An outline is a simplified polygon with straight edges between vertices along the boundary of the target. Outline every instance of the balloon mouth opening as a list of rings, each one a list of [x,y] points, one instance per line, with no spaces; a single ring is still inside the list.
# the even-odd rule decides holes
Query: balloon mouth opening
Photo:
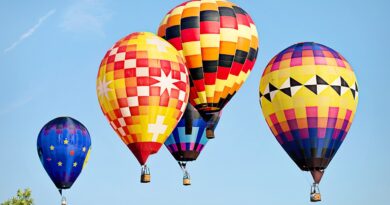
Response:
[[[310,171],[312,176],[315,183],[315,184],[319,184],[324,174],[324,170],[312,170]]]

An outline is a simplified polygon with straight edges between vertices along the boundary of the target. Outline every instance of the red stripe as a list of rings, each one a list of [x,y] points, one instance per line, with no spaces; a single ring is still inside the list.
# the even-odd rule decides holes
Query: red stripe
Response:
[[[206,86],[207,85],[214,85],[216,80],[217,74],[218,73],[204,73],[204,78]]]
[[[250,27],[250,24],[246,15],[238,14],[236,14],[236,16],[238,24],[246,25],[246,26]]]
[[[179,49],[179,51],[183,49],[182,47],[181,40],[178,36],[177,38],[170,39],[169,41],[178,51]]]
[[[205,22],[200,22],[200,30],[201,34],[219,34],[220,32],[220,22],[208,21],[203,21]]]
[[[233,62],[232,67],[230,73],[231,74],[237,76],[238,76],[242,69],[243,65],[239,63],[235,62]]]
[[[225,16],[221,16],[220,21],[221,21],[220,23],[220,27],[223,28],[231,28],[238,29],[237,22],[237,21],[235,17]]]
[[[200,28],[193,28],[189,29],[186,29],[181,31],[181,38],[184,44],[186,42],[199,41],[200,39]]]
[[[225,80],[228,78],[230,72],[230,68],[223,67],[219,66],[218,68],[217,77],[218,79]]]
[[[193,80],[193,82],[195,86],[197,91],[200,92],[205,91],[204,80],[202,79],[200,80]]]

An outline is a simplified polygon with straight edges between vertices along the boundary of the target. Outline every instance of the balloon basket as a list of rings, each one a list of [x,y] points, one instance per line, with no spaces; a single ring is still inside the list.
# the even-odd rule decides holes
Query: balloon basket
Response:
[[[142,174],[141,177],[141,183],[150,183],[151,179],[151,175],[149,174]]]
[[[206,137],[209,139],[214,139],[215,138],[214,131],[210,129],[207,129],[206,132]]]
[[[320,202],[321,200],[321,196],[320,191],[318,185],[319,184],[314,183],[311,188],[310,199],[311,202]]]
[[[321,194],[319,193],[313,193],[312,195],[311,193],[310,200],[312,202],[320,202],[321,200]]]
[[[151,179],[150,171],[146,164],[144,165],[142,165],[141,170],[141,183],[148,183],[152,180]]]
[[[191,184],[191,180],[188,178],[183,178],[183,185],[186,186],[192,185]]]

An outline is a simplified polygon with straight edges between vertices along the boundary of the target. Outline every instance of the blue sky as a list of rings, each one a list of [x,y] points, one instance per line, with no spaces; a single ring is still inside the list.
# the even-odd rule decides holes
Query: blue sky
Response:
[[[387,64],[390,44],[389,1],[382,0],[370,1],[335,0],[321,1],[298,0],[256,1],[234,0],[250,14],[258,27],[261,42],[259,56],[253,72],[246,83],[226,108],[216,132],[217,138],[209,143],[197,161],[189,165],[193,183],[191,187],[182,187],[181,182],[182,174],[174,159],[165,148],[150,158],[149,163],[152,173],[152,184],[139,184],[140,169],[138,162],[109,126],[99,107],[95,89],[95,80],[100,62],[105,53],[119,38],[136,31],[156,31],[163,15],[183,0],[158,1],[154,0],[128,1],[88,0],[70,1],[0,1],[0,68],[1,74],[0,127],[1,131],[0,167],[0,202],[10,198],[18,188],[31,187],[36,204],[59,204],[60,196],[41,165],[36,152],[36,138],[41,127],[50,120],[58,116],[72,116],[86,125],[92,136],[92,151],[89,163],[69,192],[65,191],[70,204],[180,204],[184,202],[188,205],[203,204],[227,205],[246,204],[282,204],[297,205],[307,204],[311,178],[308,173],[302,173],[290,159],[273,137],[264,120],[258,102],[258,86],[261,74],[268,61],[281,50],[296,42],[313,41],[326,45],[340,52],[351,64],[355,70],[360,87],[359,104],[355,120],[345,142],[328,168],[320,186],[323,196],[323,204],[347,205],[374,204],[378,205],[387,204],[390,181],[388,174],[390,167],[390,139],[387,120],[390,113],[387,105],[390,100],[386,77],[390,74]]]

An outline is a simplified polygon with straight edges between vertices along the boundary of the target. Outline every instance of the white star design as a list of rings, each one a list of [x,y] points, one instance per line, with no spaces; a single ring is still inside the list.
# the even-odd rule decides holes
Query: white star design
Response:
[[[100,96],[104,95],[108,100],[108,97],[109,99],[108,92],[112,91],[112,89],[108,87],[112,82],[112,81],[107,82],[106,80],[106,76],[104,76],[102,80],[98,82],[97,91],[98,89],[98,95]]]
[[[160,95],[162,95],[165,90],[167,90],[169,95],[171,95],[171,91],[173,87],[174,88],[178,89],[176,85],[173,83],[179,82],[179,80],[175,79],[173,79],[171,70],[170,72],[167,76],[163,70],[161,70],[161,77],[159,77],[153,76],[154,79],[160,81],[152,86],[159,86],[160,88]]]

